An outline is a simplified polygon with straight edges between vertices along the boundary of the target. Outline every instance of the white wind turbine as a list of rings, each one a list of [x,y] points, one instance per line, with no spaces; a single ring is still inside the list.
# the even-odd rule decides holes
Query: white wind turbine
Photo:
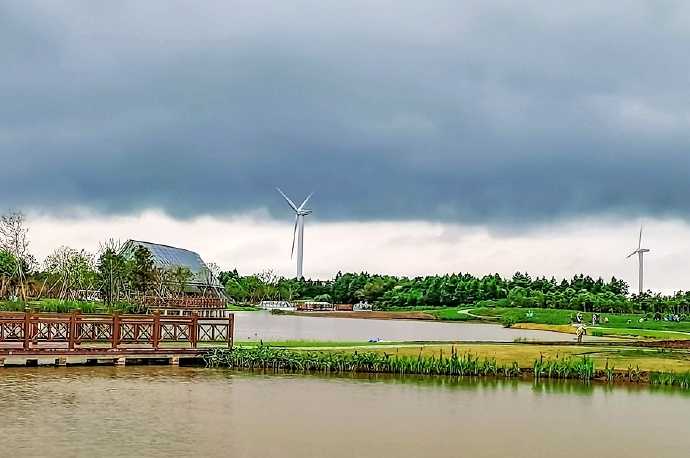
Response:
[[[644,253],[648,252],[651,250],[641,247],[642,231],[642,226],[641,224],[638,243],[638,248],[628,255],[627,258],[629,258],[636,254],[638,255],[639,263],[638,271],[639,273],[639,292],[641,295],[644,291],[643,285],[644,259]]]
[[[299,207],[278,188],[275,189],[281,194],[288,204],[296,214],[296,218],[293,233],[293,237],[291,253],[291,258],[293,257],[295,248],[295,238],[297,238],[297,279],[301,279],[303,276],[303,250],[304,228],[304,217],[312,213],[312,209],[306,209],[305,206],[313,194],[313,192],[307,196]]]

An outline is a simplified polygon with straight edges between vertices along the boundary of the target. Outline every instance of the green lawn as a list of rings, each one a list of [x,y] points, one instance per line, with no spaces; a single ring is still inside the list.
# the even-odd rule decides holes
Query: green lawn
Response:
[[[256,311],[261,310],[256,307],[248,305],[243,305],[227,304],[226,308],[231,311]]]
[[[568,325],[574,321],[578,311],[574,310],[543,309],[537,308],[479,307],[468,309],[440,309],[429,312],[441,320],[459,321],[482,320],[521,325],[523,324],[559,326]],[[594,335],[617,336],[630,336],[663,339],[690,339],[690,321],[673,322],[669,321],[658,321],[645,319],[641,322],[642,314],[598,314],[601,318],[608,317],[608,323],[601,322],[592,327],[592,313],[582,313],[583,320],[590,328],[590,334]]]
[[[466,310],[472,312],[474,315],[474,309],[465,309],[447,308],[443,308],[445,309],[427,310],[427,312],[433,315],[440,320],[449,321],[475,321],[479,319],[468,314],[466,313],[460,313],[461,310]]]
[[[572,310],[538,309],[508,308],[479,308],[471,310],[471,314],[494,317],[501,320],[508,318],[517,323],[533,323],[562,325],[573,322],[578,311]],[[597,325],[608,328],[618,328],[690,332],[690,321],[677,322],[648,320],[640,321],[643,315],[639,314],[615,314],[603,313],[598,315],[602,318],[606,317],[608,322],[601,322]],[[592,313],[582,313],[583,321],[590,326],[592,322]],[[532,311],[532,317],[528,316],[528,311]]]
[[[593,327],[591,327],[588,331],[590,335],[597,336],[603,336],[640,337],[664,340],[686,340],[690,339],[690,333],[684,332],[650,329],[628,328]]]

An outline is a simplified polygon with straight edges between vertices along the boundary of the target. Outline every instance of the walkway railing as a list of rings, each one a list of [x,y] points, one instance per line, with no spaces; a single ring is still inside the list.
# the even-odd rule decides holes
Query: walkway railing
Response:
[[[200,318],[195,314],[188,316],[161,316],[159,312],[151,315],[83,315],[78,312],[66,314],[0,312],[0,348],[21,344],[23,350],[54,348],[73,350],[89,344],[109,344],[110,348],[116,349],[122,345],[131,345],[144,346],[157,350],[163,342],[167,348],[176,348],[174,344],[180,344],[180,348],[197,348],[198,342],[208,342],[223,343],[230,347],[233,345],[234,315],[224,318]]]
[[[224,299],[216,297],[175,297],[163,298],[151,296],[146,296],[140,299],[145,305],[163,308],[181,308],[181,307],[193,309],[194,308],[225,308],[226,302]]]

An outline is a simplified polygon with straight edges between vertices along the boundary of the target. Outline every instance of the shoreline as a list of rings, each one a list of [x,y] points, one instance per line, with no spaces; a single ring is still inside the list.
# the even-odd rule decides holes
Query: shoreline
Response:
[[[334,374],[359,373],[405,375],[527,378],[540,379],[577,379],[584,382],[596,381],[659,385],[678,385],[683,388],[690,388],[690,341],[642,342],[638,341],[586,343],[554,342],[382,342],[273,341],[263,343],[237,342],[235,347],[208,347],[199,355],[197,365],[243,369],[267,369],[300,373],[330,373]]]
[[[444,321],[430,313],[419,311],[400,312],[382,311],[292,311],[285,311],[275,314],[293,316],[318,317],[339,318],[362,319],[387,320],[405,320],[428,321]]]

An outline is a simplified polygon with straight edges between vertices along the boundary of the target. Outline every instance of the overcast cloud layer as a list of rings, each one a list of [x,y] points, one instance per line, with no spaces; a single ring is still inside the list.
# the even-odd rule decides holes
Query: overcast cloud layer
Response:
[[[326,220],[441,220],[488,224],[616,214],[620,215],[690,217],[690,58],[690,3],[681,1],[552,2],[440,1],[291,1],[179,1],[58,2],[18,0],[0,3],[0,151],[2,180],[0,206],[58,212],[77,206],[119,215],[156,207],[174,216],[228,215],[265,207],[274,215],[285,215],[285,206],[272,188],[278,184],[297,198],[314,189],[316,216]]]

